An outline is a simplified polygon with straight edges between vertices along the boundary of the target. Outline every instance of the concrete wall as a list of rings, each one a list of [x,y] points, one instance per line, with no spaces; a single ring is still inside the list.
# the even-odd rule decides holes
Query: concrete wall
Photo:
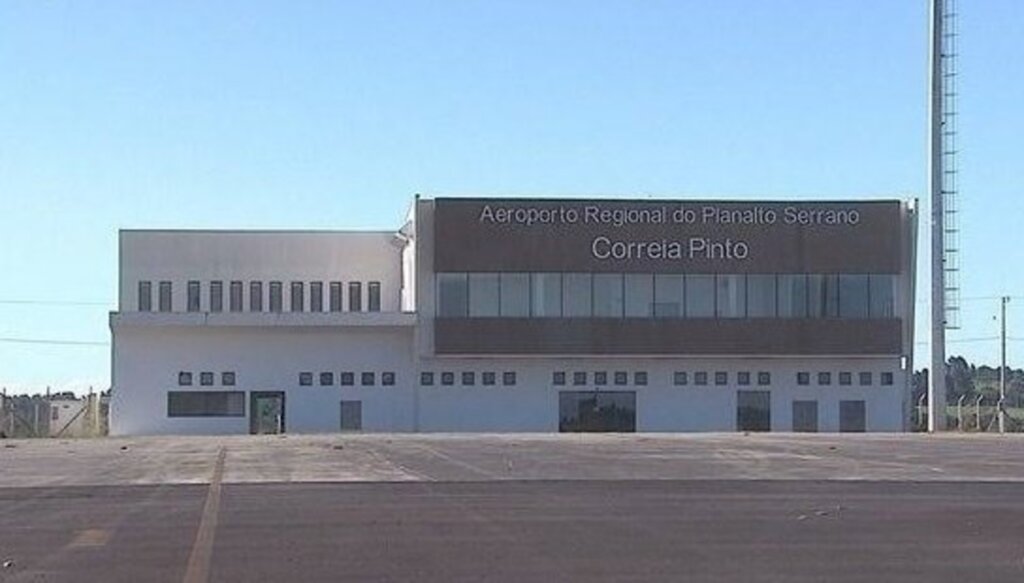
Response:
[[[381,281],[381,311],[399,311],[402,285],[401,243],[392,232],[227,231],[125,231],[120,232],[119,311],[126,312],[137,310],[138,281],[152,281],[153,310],[158,308],[158,281],[171,281],[173,288],[172,309],[176,312],[186,312],[187,282],[194,279],[201,282],[200,311],[209,311],[209,281],[222,281],[224,286],[224,311],[228,310],[229,281],[243,281],[243,310],[249,311],[249,281],[263,281],[263,309],[268,310],[267,294],[270,281],[282,281],[284,311],[290,310],[290,281],[306,282],[305,303],[309,305],[309,281],[324,282],[324,310],[328,301],[328,281],[343,281],[344,309],[348,309],[348,281],[363,282],[363,302],[365,310],[368,281]]]
[[[375,372],[378,385],[366,390],[386,395],[412,385],[411,327],[277,327],[153,326],[144,324],[116,326],[114,336],[114,386],[111,401],[111,434],[196,433],[249,433],[249,417],[167,418],[167,392],[173,390],[198,391],[285,391],[287,431],[336,431],[339,427],[339,402],[344,394],[337,375],[342,371]],[[380,372],[395,372],[398,386],[380,387]],[[215,372],[215,385],[210,387],[199,386],[199,372]],[[178,387],[178,371],[193,372],[193,386]],[[235,371],[236,383],[233,387],[221,386],[220,375],[224,371]],[[334,372],[334,386],[318,386],[319,372]],[[308,371],[314,374],[314,386],[299,386],[299,373]]]

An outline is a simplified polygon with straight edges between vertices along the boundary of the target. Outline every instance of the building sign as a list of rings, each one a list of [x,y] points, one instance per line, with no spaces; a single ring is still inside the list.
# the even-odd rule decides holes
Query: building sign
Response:
[[[731,273],[766,272],[899,273],[901,262],[901,204],[897,201],[839,202],[789,202],[683,201],[436,199],[434,213],[435,271],[574,271]]]

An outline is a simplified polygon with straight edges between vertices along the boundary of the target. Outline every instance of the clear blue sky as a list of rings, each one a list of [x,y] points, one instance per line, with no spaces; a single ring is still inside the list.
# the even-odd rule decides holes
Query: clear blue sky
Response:
[[[0,338],[108,342],[107,315],[115,296],[118,227],[388,228],[397,225],[413,193],[435,195],[839,198],[926,196],[927,0],[730,0],[617,2],[581,1],[146,2],[3,1],[0,13]],[[1024,113],[1024,1],[961,2],[961,115],[964,296],[1024,295],[1022,214]],[[0,343],[0,384],[14,390],[108,384],[107,346]],[[963,330],[951,334],[950,353],[995,362],[997,332],[994,300],[966,300]],[[1024,297],[1011,306],[1011,335],[1024,339]],[[96,302],[92,305],[16,304],[16,300]],[[1024,342],[1012,342],[1010,363],[1020,366]]]

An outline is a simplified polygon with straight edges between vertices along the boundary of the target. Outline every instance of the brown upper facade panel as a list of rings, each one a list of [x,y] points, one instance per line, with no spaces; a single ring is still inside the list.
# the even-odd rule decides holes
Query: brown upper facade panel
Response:
[[[484,199],[440,199],[434,200],[434,269],[438,272],[552,271],[574,272],[807,273],[900,273],[904,224],[902,202],[894,200],[868,201],[787,202],[670,200]]]

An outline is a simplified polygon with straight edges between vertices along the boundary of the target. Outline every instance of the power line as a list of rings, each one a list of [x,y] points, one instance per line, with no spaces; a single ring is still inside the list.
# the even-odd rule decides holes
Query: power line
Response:
[[[88,301],[84,300],[34,299],[0,299],[0,304],[7,305],[114,305],[114,301]]]
[[[109,346],[109,342],[69,340],[43,339],[0,337],[0,343],[25,344],[57,345],[78,346]]]
[[[989,337],[980,337],[964,338],[947,340],[947,343],[964,343],[987,342],[997,341],[1000,340],[1000,336],[993,336]],[[922,341],[914,343],[918,345],[928,345],[930,342]],[[1008,340],[1019,341],[1024,339],[1016,338],[1011,338]]]

